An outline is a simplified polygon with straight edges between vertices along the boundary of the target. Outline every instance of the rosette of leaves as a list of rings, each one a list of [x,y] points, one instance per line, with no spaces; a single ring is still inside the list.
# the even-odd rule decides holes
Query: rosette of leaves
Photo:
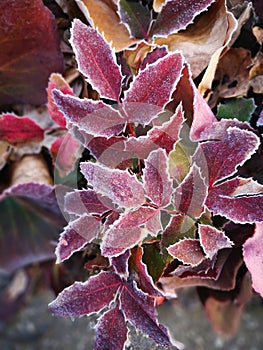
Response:
[[[257,274],[262,273],[262,251],[259,244],[262,240],[263,207],[262,202],[263,187],[251,178],[242,178],[237,171],[258,149],[260,142],[256,133],[248,124],[235,120],[217,120],[199,93],[190,77],[189,68],[180,52],[168,53],[159,49],[148,55],[142,67],[127,86],[113,50],[99,33],[75,19],[71,31],[71,43],[75,53],[79,70],[100,96],[100,100],[82,99],[53,88],[53,101],[66,120],[68,130],[89,150],[91,157],[80,163],[80,169],[87,182],[87,188],[77,189],[65,196],[65,211],[70,218],[69,222],[62,233],[56,249],[57,262],[63,261],[92,242],[98,244],[101,254],[110,261],[107,269],[83,282],[77,282],[61,292],[49,306],[51,312],[57,315],[74,317],[96,313],[101,314],[96,327],[95,349],[113,348],[123,349],[127,340],[128,323],[147,334],[162,346],[175,346],[180,349],[182,344],[172,339],[167,329],[159,323],[155,308],[167,294],[171,295],[177,288],[188,285],[201,286],[226,293],[235,291],[238,295],[238,275],[243,264],[242,246],[244,250],[244,259],[251,274],[254,289],[262,295],[263,285]]]

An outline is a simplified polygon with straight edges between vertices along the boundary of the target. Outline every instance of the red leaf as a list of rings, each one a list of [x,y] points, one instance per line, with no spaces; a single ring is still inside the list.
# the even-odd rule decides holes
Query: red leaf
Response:
[[[198,230],[200,241],[201,246],[207,258],[211,259],[215,257],[219,250],[226,248],[230,248],[233,246],[233,242],[225,235],[223,231],[218,230],[215,228],[211,226],[199,224]]]
[[[143,249],[140,247],[136,247],[132,250],[132,254],[130,260],[130,267],[131,271],[130,274],[131,278],[135,280],[141,290],[146,293],[152,295],[156,296],[160,296],[162,295],[160,291],[155,287],[152,277],[149,274],[147,270],[147,265],[142,261],[143,257]]]
[[[20,143],[35,142],[39,142],[43,140],[44,134],[44,130],[28,117],[24,116],[25,117],[19,117],[15,115],[10,113],[0,115],[0,139],[15,145]]]
[[[183,58],[181,54],[177,52],[168,55],[149,65],[136,76],[129,89],[125,94],[123,102],[123,105],[130,121],[137,122],[144,124],[148,124],[164,107],[170,100],[173,92],[180,78],[180,75],[183,68]]]
[[[170,120],[164,123],[160,126],[155,126],[149,130],[146,136],[130,137],[125,144],[126,150],[130,152],[135,156],[141,159],[147,158],[150,152],[156,149],[161,148],[166,150],[167,154],[173,150],[174,146],[179,139],[179,135],[182,125],[184,119],[183,118],[182,108],[180,104],[174,115],[170,119]]]
[[[142,207],[137,210],[122,214],[106,232],[101,245],[101,250],[103,255],[109,257],[117,256],[123,253],[128,249],[133,247],[143,240],[147,236],[148,232],[143,226],[150,219],[156,214],[156,209],[150,208],[146,208]]]
[[[162,36],[166,36],[172,33],[176,33],[180,30],[184,29],[191,23],[192,23],[194,18],[202,12],[207,9],[210,4],[216,0],[190,0],[182,1],[178,2],[177,0],[169,0],[163,7],[154,24],[151,31],[151,35]]]
[[[160,148],[151,152],[145,162],[145,168],[143,173],[143,177],[145,191],[150,200],[159,207],[165,207],[171,203],[171,199],[173,188],[171,179],[168,173],[168,158],[165,151]]]
[[[60,91],[65,95],[69,95],[74,96],[74,94],[72,90],[68,84],[60,74],[53,73],[50,77],[48,86],[47,91],[48,102],[47,105],[49,113],[51,117],[60,127],[65,128],[66,126],[66,122],[65,118],[63,114],[58,108],[58,107],[54,102],[53,95],[52,97],[52,92],[55,88],[56,89]]]
[[[126,138],[123,136],[113,136],[109,138],[103,137],[93,137],[91,141],[86,146],[94,157],[101,163],[109,168],[113,168],[126,169],[128,164],[130,167],[130,160],[134,157],[133,153],[125,150],[125,142]]]
[[[135,327],[145,333],[149,336],[154,339],[157,344],[164,346],[178,345],[180,344],[173,344],[169,337],[168,330],[162,325],[158,323],[155,311],[155,299],[147,295],[140,290],[136,287],[135,283],[131,284],[126,283],[123,288],[121,294],[120,298],[121,304],[121,308],[127,320]]]
[[[193,119],[190,131],[190,139],[193,141],[199,141],[202,139],[202,135],[206,130],[208,128],[214,123],[215,124],[218,122],[212,111],[196,87],[190,76],[189,80],[193,93]],[[185,99],[183,96],[183,100]]]
[[[95,136],[112,136],[119,133],[123,130],[125,125],[125,121],[118,112],[109,106],[100,101],[94,101],[90,99],[80,99],[74,96],[66,95],[62,94],[59,90],[54,90],[53,93],[54,100],[56,104],[63,113],[67,120],[75,125],[80,132],[84,131],[86,133],[91,134]]]
[[[183,262],[183,264],[194,266],[198,265],[205,260],[205,255],[198,239],[183,239],[167,248],[168,252],[174,257]]]
[[[155,62],[159,59],[167,55],[168,53],[167,48],[165,47],[157,47],[151,52],[147,54],[146,58],[145,58],[140,66],[141,71],[142,70],[146,68],[147,64],[151,64]]]
[[[194,153],[193,159],[200,168],[207,179],[209,186],[213,185],[217,181],[224,179],[235,173],[237,169],[237,167],[241,165],[255,152],[259,145],[259,139],[254,133],[234,127],[230,127],[226,132],[226,136],[222,140],[216,141],[210,141],[199,144],[195,154]]]
[[[102,97],[118,101],[121,87],[122,77],[120,69],[116,62],[116,59],[113,55],[110,46],[98,32],[92,28],[87,26],[77,19],[74,19],[71,31],[71,43],[77,59],[79,71],[86,76],[94,88],[99,92]]]
[[[94,214],[103,214],[110,210],[114,209],[114,206],[111,201],[107,198],[99,195],[93,190],[88,189],[86,190],[77,190],[74,192],[70,192],[66,194],[65,201],[65,209],[68,213],[73,214],[81,216],[85,213]]]
[[[114,268],[116,272],[117,273],[121,276],[123,276],[126,278],[127,278],[129,274],[128,268],[128,261],[130,257],[131,253],[129,249],[127,251],[117,257],[114,257],[110,259],[110,261]]]
[[[65,230],[61,233],[59,241],[57,244],[55,252],[57,259],[57,263],[59,263],[67,259],[75,252],[80,250],[88,243],[87,239],[83,237],[69,226],[64,229]]]
[[[124,316],[122,312],[119,308],[118,303],[117,306],[103,314],[100,318],[96,326],[96,337],[94,346],[94,350],[107,350],[111,349],[118,350],[123,350],[127,339],[128,330]]]
[[[122,207],[129,208],[133,208],[137,207],[145,202],[144,192],[142,184],[138,182],[136,178],[128,173],[127,171],[123,171],[116,169],[113,170],[105,167],[98,164],[91,163],[85,162],[87,163],[81,163],[80,167],[82,172],[88,181],[93,187],[94,191],[98,193],[106,196],[112,200],[115,203]]]
[[[0,2],[0,26],[1,30],[0,35],[1,48],[0,55],[1,84],[0,89],[0,105],[18,103],[38,105],[46,102],[46,89],[49,77],[52,72],[63,72],[63,57],[59,47],[59,40],[56,26],[56,22],[54,17],[47,7],[44,6],[42,0],[34,0],[30,1],[22,0],[20,1],[9,1],[8,4],[4,1]]]
[[[262,204],[263,192],[263,187],[256,182],[250,179],[234,178],[212,188],[210,191],[205,204],[214,215],[221,215],[236,223],[253,223],[259,221],[263,221],[263,208]]]
[[[69,133],[67,133],[61,137],[56,139],[52,144],[50,148],[50,152],[53,160],[54,165],[59,173],[60,177],[67,176],[70,172],[74,170],[76,163],[79,159],[81,155],[82,147],[79,141],[75,139],[73,135]]]
[[[95,238],[96,238],[99,232],[100,228],[100,219],[85,214],[78,219],[71,221],[61,234],[60,239],[56,248],[57,262],[60,262],[70,257],[74,252],[79,250],[87,243],[91,242]]]
[[[247,239],[243,246],[243,255],[245,263],[252,277],[252,285],[253,289],[263,297],[263,278],[262,280],[263,271],[263,222],[255,223],[255,231],[253,236]]]
[[[190,171],[181,184],[175,189],[174,198],[174,204],[176,210],[195,218],[198,218],[203,213],[204,209],[204,204],[208,193],[206,185],[203,178],[200,173],[200,169],[194,164],[190,170]]]
[[[76,282],[72,285],[61,292],[54,301],[49,304],[49,308],[52,313],[59,316],[69,316],[76,317],[97,312],[110,305],[114,298],[122,282],[119,276],[112,272],[101,272],[100,274],[90,277],[88,281],[84,282]]]

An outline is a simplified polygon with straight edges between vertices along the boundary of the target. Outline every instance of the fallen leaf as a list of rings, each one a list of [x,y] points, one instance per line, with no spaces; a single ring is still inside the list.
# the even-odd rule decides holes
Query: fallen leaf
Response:
[[[155,12],[160,12],[162,8],[166,1],[167,0],[154,0],[153,4],[153,8]]]
[[[102,32],[107,41],[112,44],[113,48],[118,52],[123,50],[136,43],[138,40],[130,37],[129,31],[126,27],[121,21],[117,13],[117,9],[116,2],[112,0],[76,0],[78,5],[82,11],[93,28],[96,28],[102,35]]]
[[[47,7],[44,6],[41,0],[22,0],[20,1],[9,1],[8,4],[4,1],[0,1],[0,26],[1,30],[0,35],[1,50],[0,55],[0,69],[1,73],[0,92],[0,105],[16,103],[39,105],[46,102],[46,88],[49,76],[53,72],[63,72],[63,57],[59,47],[59,40],[54,17]]]
[[[219,0],[212,4],[208,9],[208,11],[202,13],[197,17],[195,18],[194,23],[189,25],[186,29],[175,34],[171,34],[166,38],[156,37],[154,41],[158,46],[167,45],[170,51],[182,50],[187,62],[190,64],[191,70],[193,77],[199,76],[203,69],[207,67],[211,58],[217,50],[222,48],[229,40],[234,29],[235,29],[236,21],[233,15],[227,11],[224,0]]]
[[[15,162],[12,175],[11,182],[12,185],[24,183],[34,181],[40,184],[54,184],[50,174],[47,164],[41,155],[26,155],[19,161]]]
[[[249,51],[245,49],[240,47],[241,48],[230,48],[219,60],[212,84],[213,91],[209,97],[209,104],[211,108],[214,107],[221,98],[228,98],[246,96],[249,85],[249,73],[252,62],[251,55]]]

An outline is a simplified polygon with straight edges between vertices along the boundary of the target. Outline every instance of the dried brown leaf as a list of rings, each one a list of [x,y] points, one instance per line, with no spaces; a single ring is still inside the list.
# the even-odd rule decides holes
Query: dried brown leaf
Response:
[[[12,175],[11,185],[13,185],[30,182],[34,182],[46,184],[53,184],[53,182],[49,172],[48,166],[41,155],[26,155],[19,161],[15,163]]]
[[[200,93],[204,96],[211,106],[213,106],[213,102],[209,100],[212,93],[212,85],[216,72],[219,60],[224,55],[237,39],[241,31],[242,26],[246,23],[250,16],[252,5],[250,2],[244,9],[237,20],[233,16],[230,22],[229,31],[225,44],[215,52],[210,61],[205,73],[199,86]]]
[[[246,96],[249,85],[249,73],[252,62],[251,55],[249,51],[243,48],[230,48],[219,60],[213,81],[214,88],[211,94],[209,99],[209,103],[210,107],[214,107],[217,103],[220,98],[231,98],[233,97]]]
[[[207,12],[204,12],[194,19],[194,23],[188,26],[185,30],[178,33],[169,35],[167,38],[156,38],[155,43],[159,45],[168,45],[169,51],[181,50],[186,58],[187,62],[190,63],[192,73],[194,77],[200,74],[203,69],[209,64],[211,58],[215,52],[217,50],[221,49],[229,40],[236,25],[236,21],[231,13],[226,10],[225,1],[219,0],[210,6]]]
[[[153,8],[155,12],[160,12],[163,6],[166,2],[166,0],[154,0],[153,4]]]
[[[133,44],[137,42],[137,39],[131,38],[127,28],[121,21],[117,13],[116,1],[112,0],[76,0],[78,5],[82,11],[93,28],[96,28],[100,33],[104,35],[105,39],[110,43],[111,42],[114,49],[118,52],[123,50],[127,48]]]

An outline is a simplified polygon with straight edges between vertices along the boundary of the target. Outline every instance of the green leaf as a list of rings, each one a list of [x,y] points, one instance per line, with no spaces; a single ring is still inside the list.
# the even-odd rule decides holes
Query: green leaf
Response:
[[[146,244],[143,246],[144,252],[143,257],[143,261],[147,266],[148,272],[153,279],[154,282],[158,281],[158,280],[162,274],[166,264],[165,263],[160,252],[159,243],[155,242],[156,243]]]
[[[122,23],[126,24],[127,28],[132,36],[140,39],[144,39],[148,40],[148,32],[150,24],[152,20],[152,16],[150,12],[147,7],[142,6],[142,4],[135,1],[120,0],[118,4],[118,10]]]
[[[236,98],[228,100],[225,104],[219,104],[218,108],[217,117],[220,119],[233,119],[235,118],[239,120],[244,122],[249,120],[251,117],[256,107],[255,103],[253,98],[248,99],[242,98]]]

